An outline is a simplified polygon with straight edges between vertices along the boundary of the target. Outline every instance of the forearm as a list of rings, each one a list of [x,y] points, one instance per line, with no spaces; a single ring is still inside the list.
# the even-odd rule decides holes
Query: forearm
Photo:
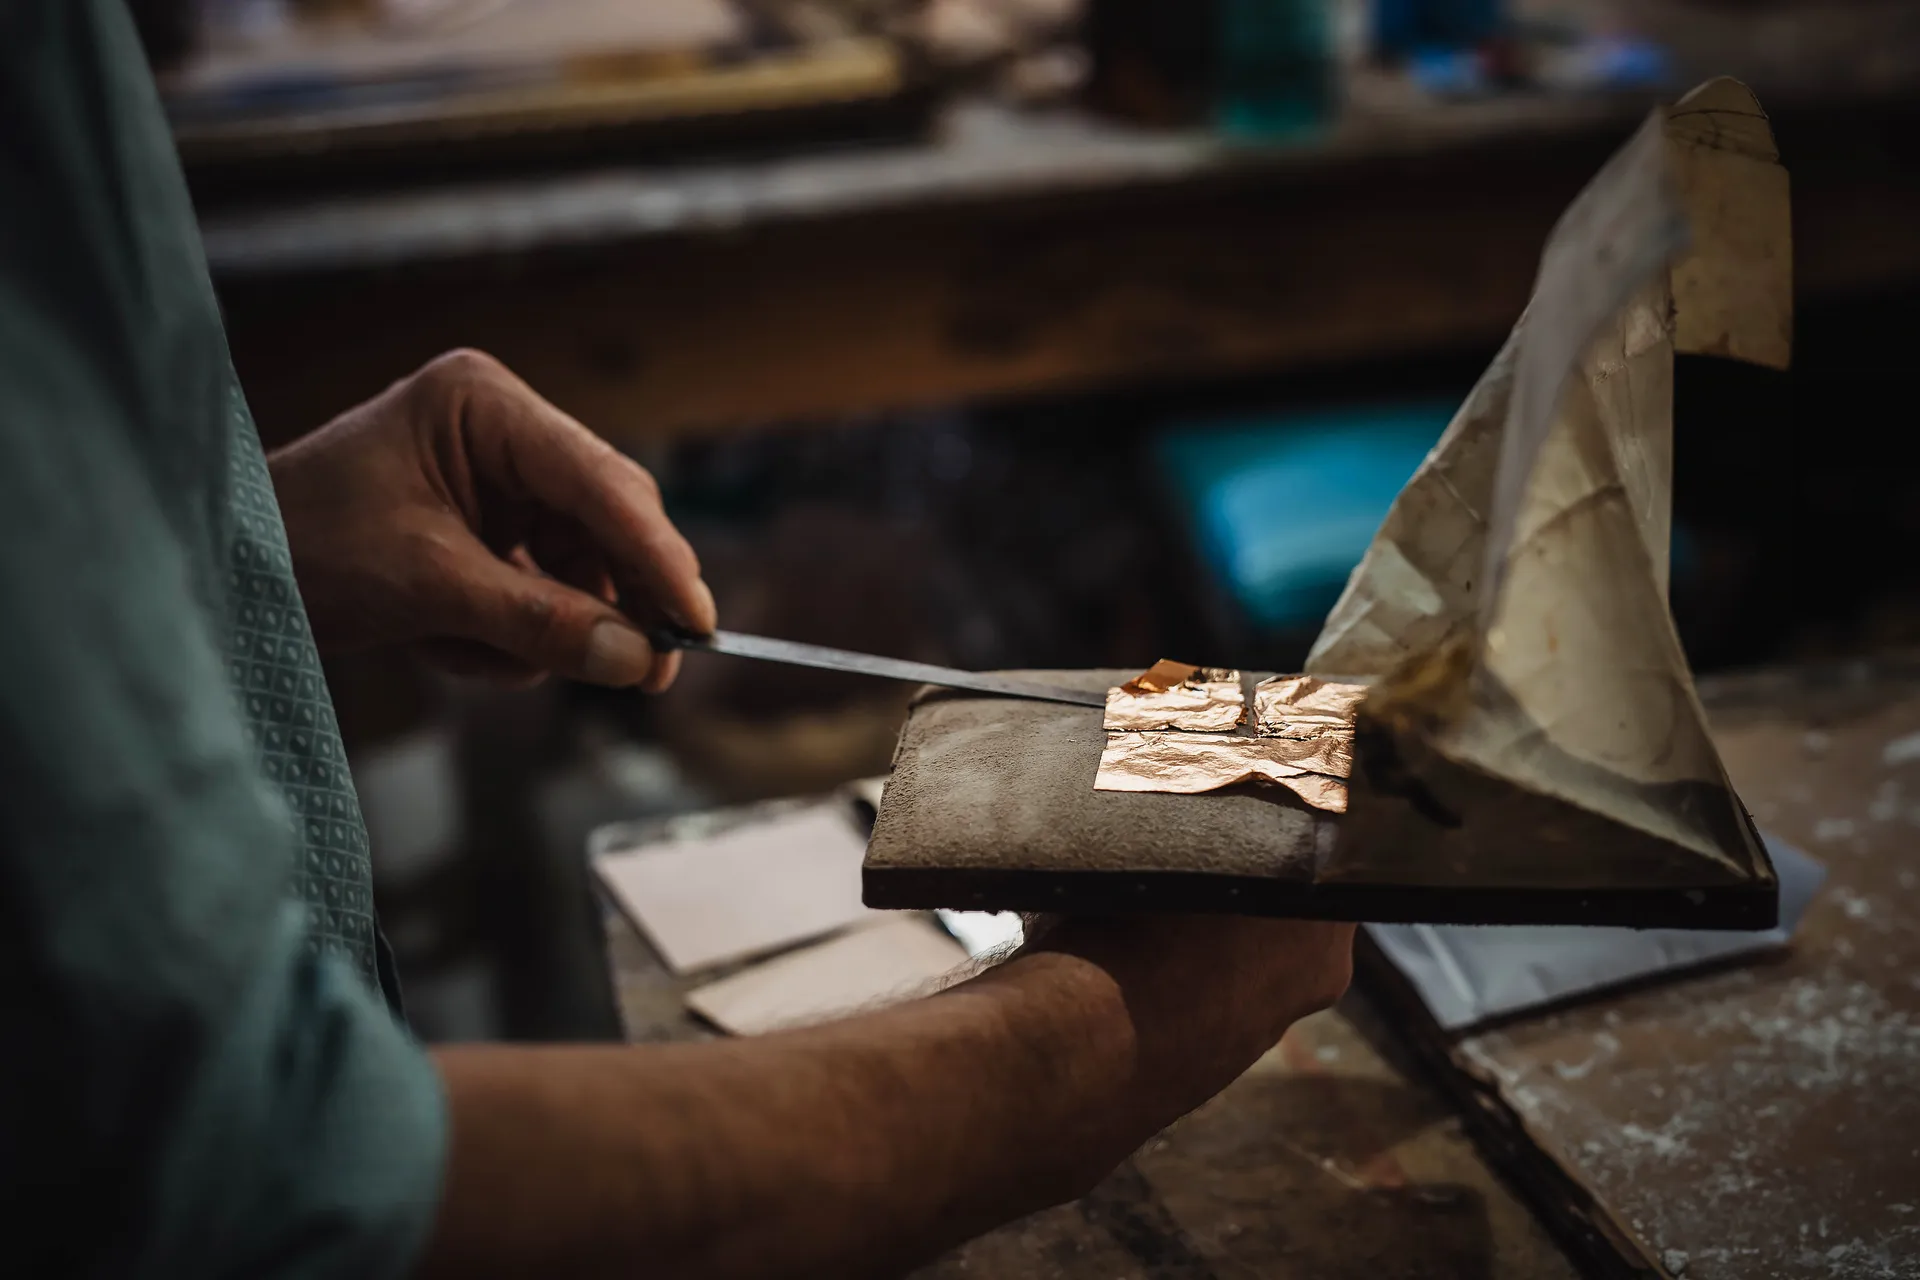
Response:
[[[469,1049],[439,1054],[454,1119],[445,1198],[428,1261],[429,1273],[449,1276],[649,1274],[698,1277],[888,1274],[1008,1218],[1073,1197],[1172,1115],[1167,1098],[1140,1078],[1139,1029],[1123,983],[1097,964],[1063,953],[1027,956],[935,997],[821,1028],[759,1039],[640,1049]]]

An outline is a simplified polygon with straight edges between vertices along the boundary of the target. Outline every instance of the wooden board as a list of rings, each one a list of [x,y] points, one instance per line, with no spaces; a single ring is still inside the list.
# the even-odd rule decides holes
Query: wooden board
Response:
[[[814,45],[713,57],[699,51],[659,54],[546,78],[328,103],[318,102],[267,112],[226,111],[178,118],[174,128],[193,195],[202,208],[279,199],[307,208],[347,192],[401,183],[416,187],[669,158],[690,153],[841,142],[912,131],[923,121],[927,107],[925,87],[913,83],[899,52],[886,40],[849,39]]]
[[[1487,1152],[1510,1171],[1571,1250],[1599,1275],[1879,1277],[1920,1273],[1920,968],[1920,866],[1913,857],[1920,818],[1920,663],[1889,663],[1821,672],[1702,683],[1723,759],[1761,824],[1827,862],[1830,876],[1787,957],[1666,984],[1456,1038],[1443,1035],[1406,1003],[1404,991],[1369,964],[1370,980],[1468,1117]]]
[[[1633,927],[1766,928],[1774,924],[1778,893],[1770,867],[1745,879],[1658,880],[1608,875],[1609,835],[1602,826],[1587,847],[1598,884],[1574,886],[1492,873],[1469,859],[1449,878],[1321,880],[1319,870],[1348,816],[1312,809],[1281,788],[1241,785],[1202,795],[1097,792],[1091,784],[1106,740],[1099,708],[932,692],[918,699],[902,732],[862,873],[866,904],[881,908],[1164,913],[1208,912],[1388,922],[1484,924],[1603,924]],[[1133,671],[1019,673],[1058,686],[1097,689],[1119,684]],[[1495,813],[1529,815],[1542,801],[1512,788]]]
[[[885,41],[851,40],[834,45],[712,64],[695,52],[666,58],[641,74],[562,77],[551,81],[381,103],[268,114],[232,114],[180,122],[175,130],[183,161],[195,178],[204,180],[209,170],[255,161],[292,160],[310,166],[327,157],[407,152],[441,163],[445,157],[423,151],[434,147],[487,148],[490,159],[500,160],[504,143],[519,137],[545,142],[549,149],[576,135],[636,129],[703,117],[813,108],[832,103],[871,101],[897,94],[905,82],[899,56]]]

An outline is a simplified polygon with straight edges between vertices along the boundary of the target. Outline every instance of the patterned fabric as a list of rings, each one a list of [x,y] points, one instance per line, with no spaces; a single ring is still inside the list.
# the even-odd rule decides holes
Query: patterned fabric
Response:
[[[336,950],[376,989],[388,986],[378,958],[368,839],[318,655],[294,579],[285,531],[256,429],[237,385],[230,384],[227,396],[230,545],[225,596],[225,649],[231,683],[266,779],[285,797],[296,831],[297,855],[289,887],[308,909],[311,946]]]
[[[250,1280],[398,1280],[412,1273],[439,1204],[447,1134],[445,1100],[434,1067],[363,975],[380,974],[364,838],[257,441],[239,394],[173,143],[124,0],[0,1],[0,711],[0,1007],[8,1014],[0,1071],[0,1207],[9,1230],[0,1273],[25,1276],[246,1277]]]

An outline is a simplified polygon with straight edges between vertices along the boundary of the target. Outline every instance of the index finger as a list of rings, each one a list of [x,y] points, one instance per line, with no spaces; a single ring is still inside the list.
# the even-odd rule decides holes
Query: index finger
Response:
[[[492,453],[495,466],[484,468],[498,484],[577,522],[596,540],[617,580],[637,582],[649,603],[672,622],[703,635],[715,630],[718,614],[691,546],[666,515],[657,482],[643,468],[514,377],[493,406],[469,402],[478,419],[497,416],[498,422],[476,421],[469,450],[477,457]]]

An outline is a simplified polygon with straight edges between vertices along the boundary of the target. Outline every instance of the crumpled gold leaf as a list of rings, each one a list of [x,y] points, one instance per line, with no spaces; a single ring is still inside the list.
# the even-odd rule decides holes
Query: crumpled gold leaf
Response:
[[[1104,722],[1107,730],[1142,730],[1175,729],[1199,731],[1230,730],[1239,724],[1245,713],[1245,698],[1238,670],[1198,667],[1162,660],[1140,676],[1108,691]]]
[[[1254,690],[1254,730],[1261,736],[1305,739],[1332,736],[1352,736],[1355,711],[1368,692],[1366,685],[1328,681],[1309,675],[1274,676],[1257,684]]]
[[[1127,692],[1136,695],[1165,692],[1181,685],[1194,678],[1200,670],[1198,666],[1162,659],[1144,672],[1120,687]]]
[[[1263,738],[1232,734],[1159,731],[1110,733],[1096,775],[1095,790],[1199,794],[1249,780],[1262,780],[1286,787],[1312,806],[1332,812],[1344,812],[1348,803],[1345,779],[1351,770],[1351,740],[1334,735],[1315,739]]]

